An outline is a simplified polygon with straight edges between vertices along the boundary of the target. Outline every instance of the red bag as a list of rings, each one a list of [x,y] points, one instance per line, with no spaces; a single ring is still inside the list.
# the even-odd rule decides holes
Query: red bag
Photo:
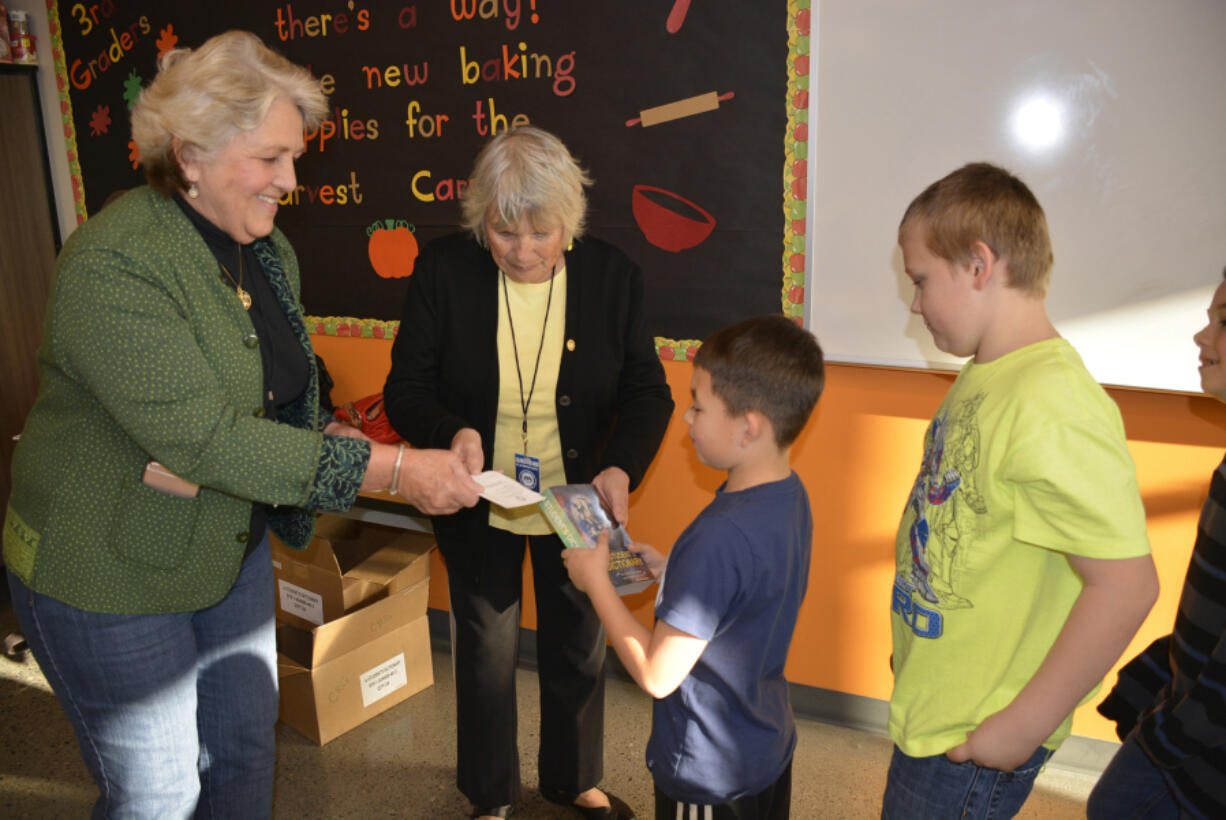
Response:
[[[341,422],[357,428],[374,441],[387,444],[394,444],[403,440],[392,427],[383,410],[383,393],[377,393],[339,407],[334,412],[334,417]]]

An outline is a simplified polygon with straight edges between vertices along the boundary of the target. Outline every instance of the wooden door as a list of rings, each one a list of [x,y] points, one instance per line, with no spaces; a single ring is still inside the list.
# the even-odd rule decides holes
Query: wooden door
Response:
[[[16,440],[37,394],[38,382],[36,359],[58,243],[58,229],[55,223],[34,69],[0,66],[0,518],[6,508],[11,486],[10,463]]]

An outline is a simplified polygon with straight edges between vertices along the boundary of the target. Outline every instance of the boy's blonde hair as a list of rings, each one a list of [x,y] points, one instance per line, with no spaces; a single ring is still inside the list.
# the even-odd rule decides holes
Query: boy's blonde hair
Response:
[[[971,247],[976,241],[983,241],[997,257],[1007,261],[1008,286],[1042,296],[1046,295],[1054,260],[1045,215],[1035,196],[1020,179],[1003,169],[988,163],[970,163],[933,183],[910,203],[899,226],[899,240],[910,230],[922,230],[925,244],[933,254],[957,264],[969,264]]]

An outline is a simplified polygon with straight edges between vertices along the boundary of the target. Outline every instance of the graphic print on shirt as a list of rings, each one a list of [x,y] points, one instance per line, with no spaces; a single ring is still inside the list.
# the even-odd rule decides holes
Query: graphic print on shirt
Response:
[[[943,619],[939,610],[971,608],[974,603],[958,594],[961,558],[967,546],[974,541],[979,531],[979,518],[988,510],[978,487],[977,470],[980,458],[980,434],[976,413],[987,395],[979,393],[938,414],[928,428],[921,467],[906,503],[903,523],[909,544],[909,553],[899,550],[892,609],[900,614],[918,636],[936,638],[941,634]]]

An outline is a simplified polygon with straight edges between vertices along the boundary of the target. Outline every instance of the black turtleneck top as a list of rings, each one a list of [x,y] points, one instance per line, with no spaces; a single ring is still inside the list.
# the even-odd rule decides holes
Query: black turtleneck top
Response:
[[[199,212],[176,193],[174,197],[177,204],[197,229],[218,262],[215,274],[232,289],[241,274],[242,287],[250,294],[252,301],[248,314],[258,341],[263,371],[263,409],[268,419],[276,421],[281,409],[298,399],[307,388],[310,371],[306,356],[269,284],[253,248],[254,243],[240,244]],[[252,537],[248,544],[248,553],[254,550],[261,540],[266,522],[266,507],[256,502],[252,507],[251,528]],[[233,280],[222,270],[222,266],[229,270]]]

